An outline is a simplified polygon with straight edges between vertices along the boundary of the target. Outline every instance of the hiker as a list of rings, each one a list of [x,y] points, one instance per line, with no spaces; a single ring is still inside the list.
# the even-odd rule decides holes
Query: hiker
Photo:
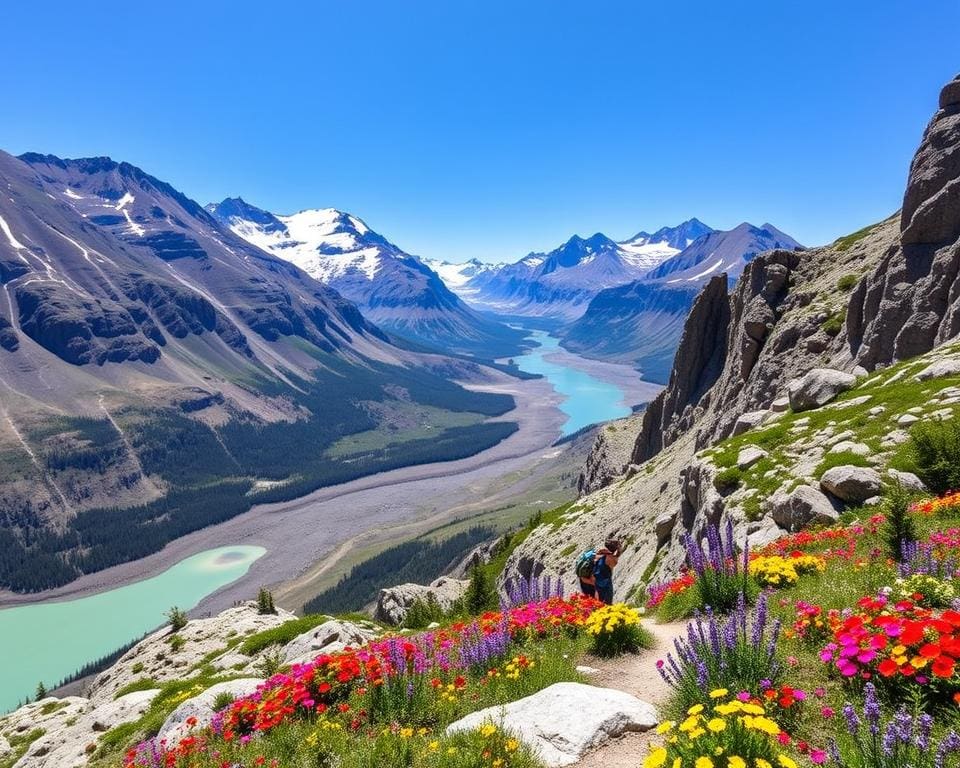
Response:
[[[580,581],[581,591],[587,596],[596,598],[609,605],[613,602],[612,570],[617,564],[621,551],[621,543],[617,540],[612,539],[606,541],[602,547],[582,553],[578,559],[575,570]]]

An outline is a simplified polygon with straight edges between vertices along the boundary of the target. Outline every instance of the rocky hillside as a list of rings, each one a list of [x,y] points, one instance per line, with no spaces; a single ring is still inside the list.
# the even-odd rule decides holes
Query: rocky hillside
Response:
[[[731,295],[723,278],[712,279],[698,297],[686,323],[667,388],[645,411],[626,475],[582,499],[556,521],[533,532],[511,557],[507,572],[561,571],[572,582],[572,553],[613,534],[630,543],[620,569],[619,589],[628,590],[676,570],[682,561],[682,537],[727,513],[737,521],[738,532],[759,543],[815,520],[834,519],[843,508],[867,503],[905,462],[901,448],[911,424],[921,419],[952,418],[960,383],[960,347],[952,342],[960,331],[956,305],[960,279],[960,77],[945,87],[912,165],[902,213],[821,248],[801,252],[777,250],[759,255],[746,266]],[[915,483],[914,477],[897,475],[902,482]]]

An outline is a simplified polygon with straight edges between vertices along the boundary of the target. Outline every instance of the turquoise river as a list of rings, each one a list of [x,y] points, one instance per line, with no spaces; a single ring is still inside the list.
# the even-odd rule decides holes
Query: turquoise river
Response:
[[[564,397],[558,408],[568,417],[561,430],[564,437],[590,425],[624,417],[631,413],[630,407],[623,402],[624,394],[619,387],[600,380],[577,368],[549,361],[544,358],[559,350],[559,340],[542,331],[532,331],[530,337],[540,345],[528,353],[515,359],[517,365],[524,372],[542,374],[558,394]]]
[[[21,701],[34,695],[37,683],[42,680],[49,686],[73,673],[91,661],[103,656],[161,625],[168,610],[175,605],[186,611],[195,607],[204,597],[244,575],[252,563],[266,552],[261,546],[233,546],[208,550],[184,559],[155,577],[83,598],[16,607],[0,610],[0,713],[12,709]]]

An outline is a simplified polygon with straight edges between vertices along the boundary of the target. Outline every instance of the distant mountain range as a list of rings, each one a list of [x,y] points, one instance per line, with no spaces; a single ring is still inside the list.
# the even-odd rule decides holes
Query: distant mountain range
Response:
[[[698,292],[713,275],[725,274],[731,287],[749,262],[764,251],[780,248],[792,250],[802,247],[798,242],[769,223],[758,227],[745,222],[727,232],[713,229],[694,217],[676,226],[661,228],[652,233],[641,231],[628,240],[617,242],[600,232],[586,239],[575,235],[558,248],[547,253],[531,253],[514,263],[503,264],[430,262],[449,287],[476,308],[522,320],[550,321],[565,348],[589,356],[634,365],[651,381],[666,382],[684,322]]]
[[[728,284],[732,286],[743,270],[759,253],[775,249],[794,250],[803,246],[768,223],[760,227],[743,223],[729,231],[709,231],[693,241],[682,250],[662,261],[638,280],[598,292],[582,315],[564,331],[562,341],[563,347],[585,355],[629,363],[639,368],[648,380],[666,384],[685,319],[699,291],[711,277],[726,273]]]
[[[396,345],[349,300],[292,263],[251,243],[170,185],[129,164],[102,157],[71,160],[30,153],[17,158],[0,151],[0,513],[0,586],[26,591],[63,584],[78,575],[153,552],[173,538],[240,513],[255,503],[297,497],[315,488],[402,465],[463,457],[496,443],[517,428],[511,421],[486,421],[514,407],[510,396],[469,391],[453,381],[489,382],[495,373],[476,364]],[[298,219],[292,227],[325,233],[334,252],[361,250],[360,268],[382,251],[381,268],[419,277],[412,291],[448,298],[451,313],[462,305],[425,266],[404,257],[350,216],[316,211]],[[336,445],[348,435],[384,429],[375,452]],[[256,218],[257,231],[292,240],[283,221],[243,208]],[[432,428],[429,440],[405,425]]]
[[[489,265],[468,276],[445,264],[436,265],[439,272],[453,275],[454,280],[447,284],[476,307],[507,315],[552,317],[570,322],[580,316],[599,291],[636,280],[664,261],[678,254],[691,243],[713,230],[695,218],[674,227],[664,227],[652,235],[642,231],[629,240],[618,243],[600,232],[586,239],[576,235],[554,250],[546,253],[533,252],[512,264]]]
[[[228,198],[220,203],[207,205],[207,210],[234,233],[250,243],[296,265],[356,304],[366,318],[380,327],[395,334],[444,351],[475,354],[486,357],[512,356],[522,350],[523,333],[476,312],[454,293],[427,263],[406,253],[381,235],[373,231],[358,217],[330,208],[306,210],[287,216],[277,215],[251,205],[240,198]]]

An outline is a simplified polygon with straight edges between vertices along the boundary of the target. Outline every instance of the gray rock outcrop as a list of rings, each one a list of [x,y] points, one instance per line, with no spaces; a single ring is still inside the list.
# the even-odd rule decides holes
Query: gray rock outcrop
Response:
[[[578,495],[582,496],[604,487],[616,478],[622,475],[630,461],[637,432],[642,421],[642,415],[635,415],[609,423],[599,429],[577,482]]]
[[[87,704],[81,713],[64,719],[59,727],[48,727],[42,736],[31,743],[26,752],[15,764],[15,768],[79,768],[86,765],[101,735],[118,725],[136,721],[146,713],[159,690],[155,689],[129,693],[114,700],[95,706]]]
[[[641,732],[653,728],[659,721],[658,713],[652,705],[621,691],[576,683],[557,683],[533,695],[500,707],[493,707],[475,712],[450,725],[446,732],[453,733],[474,730],[489,722],[514,734],[529,746],[549,768],[557,768],[575,763],[588,752],[627,732]]]
[[[882,490],[882,479],[878,472],[874,469],[848,465],[844,465],[828,469],[819,480],[823,489],[844,502],[851,504],[859,504],[880,494]]]
[[[853,387],[856,382],[856,377],[851,374],[838,370],[822,368],[815,368],[801,378],[790,383],[788,391],[791,408],[796,412],[819,408],[833,400],[841,393]]]
[[[667,387],[647,406],[630,461],[638,465],[675,441],[678,435],[690,427],[694,421],[693,408],[715,382],[723,370],[727,351],[727,329],[730,322],[730,306],[727,293],[727,281],[725,275],[719,275],[708,282],[696,299],[684,327]]]
[[[410,583],[382,589],[379,594],[374,614],[376,620],[396,626],[402,624],[413,604],[418,601],[426,601],[434,597],[442,609],[447,610],[462,597],[470,581],[442,577],[427,585],[422,585]]]
[[[765,502],[765,510],[780,527],[787,531],[794,532],[813,524],[832,524],[840,516],[827,497],[817,489],[807,485],[802,485],[788,493],[777,492]]]
[[[768,452],[757,446],[748,445],[739,451],[736,461],[737,467],[742,470],[748,469],[764,458],[768,455]]]
[[[934,362],[915,375],[915,378],[919,381],[926,381],[930,379],[960,375],[960,360],[953,358],[939,360]]]
[[[939,108],[928,125],[911,166],[900,219],[900,243],[886,254],[883,260],[852,292],[846,320],[847,332],[856,361],[869,370],[877,365],[918,355],[955,336],[960,330],[960,159],[960,77],[948,84],[941,93]]]
[[[284,664],[307,663],[320,654],[340,651],[347,647],[357,648],[379,636],[380,632],[375,624],[362,624],[344,620],[332,619],[298,636],[284,647]]]
[[[910,472],[900,471],[892,468],[887,470],[887,475],[891,478],[894,483],[898,483],[907,490],[919,493],[928,493],[929,489],[916,474]]]

